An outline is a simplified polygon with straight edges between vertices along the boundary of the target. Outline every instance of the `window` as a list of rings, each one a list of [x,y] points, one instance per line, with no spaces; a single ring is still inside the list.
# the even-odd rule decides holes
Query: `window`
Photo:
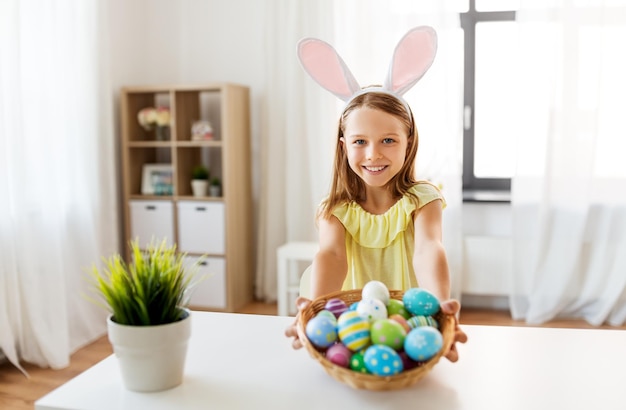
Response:
[[[515,7],[515,1],[470,0],[468,10],[460,14],[461,23],[464,33],[464,87],[463,188],[465,200],[478,200],[484,191],[490,191],[487,199],[495,201],[508,201],[513,172],[514,156],[510,127],[514,124],[513,118],[514,94],[509,87],[514,83],[512,62],[514,50],[511,46],[516,40],[515,11],[502,10],[503,6]],[[504,195],[496,195],[499,191]]]

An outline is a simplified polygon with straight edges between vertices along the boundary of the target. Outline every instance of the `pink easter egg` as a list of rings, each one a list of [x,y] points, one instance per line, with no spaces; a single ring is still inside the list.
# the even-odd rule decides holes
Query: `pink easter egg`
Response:
[[[398,323],[405,329],[406,333],[410,332],[411,328],[409,324],[405,318],[402,315],[398,314],[393,314],[389,316],[389,320],[390,319]]]
[[[345,368],[349,367],[352,353],[346,346],[341,343],[336,343],[329,348],[326,353],[326,356],[328,360],[337,365]]]

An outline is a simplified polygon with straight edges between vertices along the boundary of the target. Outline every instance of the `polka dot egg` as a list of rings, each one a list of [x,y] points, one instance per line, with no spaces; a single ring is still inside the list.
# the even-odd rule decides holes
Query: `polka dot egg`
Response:
[[[365,350],[364,358],[365,366],[370,373],[380,376],[388,376],[397,374],[403,371],[403,361],[397,352],[389,346],[383,345],[372,345]]]
[[[401,324],[391,319],[381,319],[376,321],[372,324],[371,331],[371,340],[373,344],[386,345],[396,350],[400,350],[403,346],[405,337],[407,333]]]
[[[358,306],[356,310],[358,314],[372,322],[376,320],[383,319],[387,318],[387,311],[386,307],[383,302],[377,299],[366,299],[360,301]]]
[[[323,315],[318,315],[308,321],[305,331],[308,339],[316,346],[320,348],[325,348],[333,344],[337,339],[337,330],[335,322],[331,319]]]

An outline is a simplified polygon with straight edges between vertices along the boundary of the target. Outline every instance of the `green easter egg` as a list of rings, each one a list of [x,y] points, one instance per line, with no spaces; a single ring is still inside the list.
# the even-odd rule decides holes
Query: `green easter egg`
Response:
[[[335,323],[337,323],[337,319],[335,315],[331,312],[329,310],[325,310],[325,309],[318,312],[316,316],[323,316],[327,317],[333,321]]]
[[[405,309],[404,304],[402,301],[395,299],[390,299],[388,305],[387,303],[387,308],[388,316],[390,316],[394,314],[398,314],[408,320],[412,315]]]
[[[371,340],[373,344],[381,345],[385,345],[395,350],[399,350],[403,347],[406,334],[406,330],[397,322],[391,319],[381,319],[375,321],[371,327]]]
[[[349,366],[351,370],[362,373],[369,373],[365,365],[364,353],[364,349],[353,354],[350,360]]]

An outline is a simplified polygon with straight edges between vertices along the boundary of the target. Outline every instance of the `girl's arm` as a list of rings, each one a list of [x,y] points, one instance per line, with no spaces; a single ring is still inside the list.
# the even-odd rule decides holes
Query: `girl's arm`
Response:
[[[319,218],[318,222],[319,242],[319,250],[313,259],[311,277],[311,298],[314,299],[320,296],[333,292],[341,290],[344,281],[347,274],[347,261],[345,241],[345,228],[335,216],[331,216],[329,219]]]
[[[450,282],[449,271],[446,254],[442,242],[442,205],[440,200],[436,200],[429,203],[416,211],[416,215],[414,219],[414,232],[415,246],[413,258],[413,264],[419,286],[431,292],[441,301],[447,301],[450,297]]]

